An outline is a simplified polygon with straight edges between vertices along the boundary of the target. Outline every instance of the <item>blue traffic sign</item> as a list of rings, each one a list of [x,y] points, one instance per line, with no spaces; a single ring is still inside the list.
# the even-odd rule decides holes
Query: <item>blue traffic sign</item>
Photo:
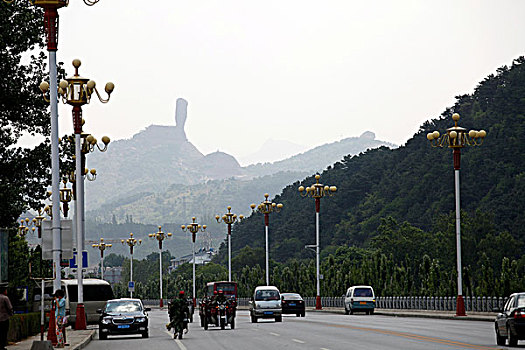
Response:
[[[69,267],[72,268],[78,268],[77,261],[77,253],[75,250],[73,253],[73,258],[69,260]],[[87,251],[82,251],[82,268],[87,268],[88,266],[88,256]]]

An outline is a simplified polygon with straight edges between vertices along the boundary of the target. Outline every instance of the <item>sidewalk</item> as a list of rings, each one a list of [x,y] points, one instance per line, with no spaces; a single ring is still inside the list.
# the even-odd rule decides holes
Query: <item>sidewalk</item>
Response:
[[[84,330],[72,330],[69,326],[66,330],[66,335],[67,343],[71,345],[65,347],[64,350],[79,350],[85,347],[91,340],[95,336],[96,328],[90,327],[90,329]],[[30,350],[33,344],[33,341],[40,341],[40,334],[36,335],[7,346],[7,350]],[[44,340],[47,340],[47,331],[44,335]]]
[[[404,309],[377,309],[376,307],[374,314],[381,315],[399,317],[416,317],[425,318],[448,319],[475,321],[480,321],[493,322],[496,318],[496,313],[467,312],[467,316],[456,316],[454,311],[443,311]],[[312,307],[308,307],[305,309],[309,312],[322,312],[344,314],[344,308],[329,307],[325,307],[321,310],[316,310]]]

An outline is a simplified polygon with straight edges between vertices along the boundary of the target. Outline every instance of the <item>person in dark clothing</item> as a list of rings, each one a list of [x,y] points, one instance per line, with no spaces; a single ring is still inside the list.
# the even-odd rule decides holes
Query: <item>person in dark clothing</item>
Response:
[[[180,291],[178,298],[172,300],[169,304],[168,312],[170,321],[166,326],[169,331],[172,327],[175,331],[174,336],[175,339],[179,334],[179,339],[182,339],[182,333],[185,328],[187,332],[187,320],[189,313],[188,305],[185,296],[184,291]]]
[[[7,335],[9,327],[9,319],[13,314],[13,308],[8,296],[7,295],[7,284],[0,284],[0,350],[6,350],[7,340]]]

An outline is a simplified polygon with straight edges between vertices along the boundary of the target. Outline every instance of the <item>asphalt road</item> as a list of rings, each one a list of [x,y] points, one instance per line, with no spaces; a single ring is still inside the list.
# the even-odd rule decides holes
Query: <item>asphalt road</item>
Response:
[[[104,350],[110,348],[115,350],[145,349],[150,350],[245,349],[249,350],[264,349],[313,349],[317,350],[380,349],[490,349],[509,348],[496,346],[493,326],[491,322],[394,317],[375,315],[344,315],[325,313],[307,313],[305,318],[284,315],[282,323],[276,323],[272,320],[261,320],[255,324],[251,323],[247,311],[238,312],[235,330],[211,327],[205,332],[199,325],[199,318],[196,314],[189,330],[182,340],[173,340],[173,334],[166,331],[165,326],[168,320],[166,311],[155,310],[150,313],[150,339],[143,339],[139,336],[115,336],[103,341],[95,339],[88,345],[87,350]],[[525,348],[525,342],[521,342],[520,348]]]

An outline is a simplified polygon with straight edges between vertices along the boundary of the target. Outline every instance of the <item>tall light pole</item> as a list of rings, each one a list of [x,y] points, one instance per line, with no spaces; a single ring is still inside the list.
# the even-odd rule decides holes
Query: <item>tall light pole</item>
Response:
[[[162,226],[158,226],[158,232],[147,235],[151,238],[156,239],[157,239],[159,246],[159,265],[160,287],[160,304],[159,304],[162,309],[163,306],[163,298],[162,269],[162,246],[163,240],[168,238],[172,236],[172,233],[167,233],[162,232],[161,227]]]
[[[453,161],[455,177],[455,188],[456,226],[457,269],[457,287],[458,293],[456,307],[456,316],[466,316],[462,288],[462,274],[461,251],[460,202],[460,168],[461,148],[468,146],[480,146],[483,142],[487,132],[483,131],[470,130],[467,134],[467,129],[458,126],[458,122],[461,116],[457,113],[453,113],[452,118],[455,124],[453,127],[447,129],[446,134],[442,135],[437,131],[427,134],[427,138],[431,143],[432,147],[439,147],[441,148],[446,146],[453,149]]]
[[[49,58],[49,78],[51,86],[50,97],[48,102],[50,102],[51,116],[50,127],[51,125],[51,148],[52,202],[59,203],[59,185],[60,181],[59,160],[59,141],[57,79],[57,72],[56,53],[58,45],[58,36],[59,20],[58,9],[63,7],[68,6],[69,0],[30,0],[30,4],[40,7],[44,9],[44,28]],[[56,204],[53,209],[52,222],[52,228],[53,242],[52,251],[53,255],[54,285],[54,290],[61,289],[61,234],[60,213],[59,208]],[[89,6],[96,4],[100,0],[84,0],[84,3]],[[9,4],[14,2],[14,0],[4,0],[4,2]]]
[[[237,217],[237,215],[232,213],[231,212],[231,206],[227,207],[228,212],[221,217],[218,215],[215,217],[218,223],[220,223],[222,218],[222,223],[223,222],[227,225],[228,229],[228,281],[231,281],[231,228],[232,224],[236,222],[238,217],[239,221],[243,220],[244,216],[242,214]]]
[[[75,74],[65,80],[60,81],[58,88],[58,95],[62,98],[63,102],[73,106],[73,122],[75,137],[75,147],[76,177],[75,181],[76,189],[76,210],[77,246],[77,254],[78,266],[77,270],[78,290],[78,301],[77,305],[75,329],[86,329],[86,321],[83,298],[82,267],[82,255],[84,248],[84,227],[83,222],[84,210],[84,190],[83,177],[85,169],[82,163],[83,158],[82,149],[82,139],[81,141],[83,120],[82,115],[82,106],[89,103],[94,92],[102,103],[107,103],[114,88],[114,84],[110,82],[106,83],[105,90],[109,97],[103,99],[97,89],[95,81],[79,76],[78,70],[81,65],[80,59],[75,59],[72,63],[75,69]],[[49,85],[46,81],[40,84],[40,88],[44,94],[49,90]],[[94,142],[93,147],[96,143],[96,139],[90,135],[85,138],[89,145]],[[102,138],[105,146],[102,150],[106,150],[110,138]],[[51,86],[50,93],[57,91]],[[87,140],[89,136],[91,141]]]
[[[104,238],[100,238],[100,243],[92,244],[93,249],[94,248],[98,248],[100,250],[101,264],[101,278],[103,281],[104,277],[104,253],[105,249],[113,247],[112,246],[112,244],[106,243],[104,242]]]
[[[326,195],[331,196],[336,192],[337,188],[334,186],[330,186],[324,185],[319,183],[320,176],[318,173],[315,177],[316,183],[313,184],[305,190],[304,186],[300,186],[298,189],[300,193],[303,197],[309,196],[315,199],[316,223],[316,291],[316,309],[322,309],[320,293],[320,244],[319,225],[320,203],[320,199]]]
[[[137,240],[133,237],[133,233],[130,233],[130,237],[125,240],[121,240],[121,243],[124,244],[128,245],[130,249],[130,257],[131,255],[130,264],[130,282],[133,281],[133,254],[135,245],[139,245],[143,242],[142,241],[141,239]],[[130,290],[130,298],[134,297],[133,296],[133,292],[134,291]]]
[[[203,232],[205,231],[207,226],[196,223],[196,217],[192,217],[192,223],[185,225],[181,225],[181,229],[184,231],[188,231],[192,233],[192,245],[193,267],[193,291],[192,289],[193,307],[197,306],[196,305],[196,298],[195,275],[195,249],[196,233],[200,231]]]
[[[283,208],[283,204],[280,203],[278,204],[268,200],[269,195],[267,192],[264,196],[265,200],[258,205],[252,204],[250,206],[253,212],[257,211],[258,212],[264,214],[265,230],[266,262],[266,285],[270,285],[269,280],[269,245],[268,241],[269,229],[269,214],[273,212],[279,212]]]

